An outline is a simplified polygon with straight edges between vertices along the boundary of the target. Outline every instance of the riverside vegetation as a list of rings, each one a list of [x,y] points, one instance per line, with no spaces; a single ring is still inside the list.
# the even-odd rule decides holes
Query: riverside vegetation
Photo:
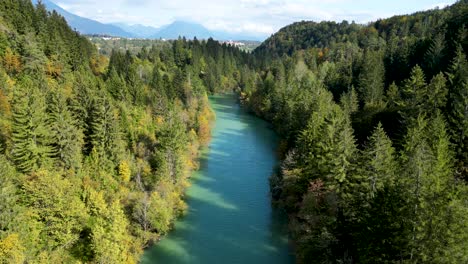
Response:
[[[137,263],[144,247],[169,231],[175,217],[186,209],[182,198],[190,171],[197,168],[198,148],[207,144],[210,136],[210,122],[214,118],[207,99],[207,93],[233,88],[236,84],[234,69],[238,67],[233,58],[245,56],[240,51],[211,40],[201,42],[180,40],[165,46],[152,46],[135,54],[115,51],[108,57],[101,56],[89,41],[69,28],[63,17],[54,12],[48,12],[42,4],[35,6],[28,0],[0,0],[0,263]]]
[[[191,170],[196,168],[197,150],[209,140],[211,113],[206,94],[237,89],[243,105],[257,115],[271,122],[282,139],[280,146],[281,165],[271,179],[271,191],[274,203],[289,214],[290,230],[298,263],[468,263],[468,64],[466,54],[468,47],[468,1],[462,0],[449,7],[385,19],[364,25],[345,22],[298,22],[282,29],[250,54],[209,39],[205,41],[179,39],[167,45],[154,45],[134,53],[113,51],[108,57],[100,55],[88,40],[70,29],[63,18],[40,4],[34,7],[29,0],[0,0],[0,263],[137,263],[143,247],[169,231],[174,218],[184,210],[183,194]]]
[[[459,1],[450,7],[380,20],[366,25],[344,22],[301,22],[285,27],[255,50],[261,80],[243,90],[242,97],[246,105],[255,113],[272,122],[284,139],[280,151],[284,159],[278,171],[271,179],[272,194],[277,204],[290,214],[290,229],[295,245],[296,255],[298,263],[468,263],[468,110],[468,65],[466,53],[468,49],[468,1]]]

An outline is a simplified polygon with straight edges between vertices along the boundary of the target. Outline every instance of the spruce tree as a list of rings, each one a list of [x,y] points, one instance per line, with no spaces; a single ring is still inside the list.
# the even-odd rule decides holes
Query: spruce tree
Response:
[[[118,162],[122,153],[122,146],[119,123],[115,115],[114,108],[107,98],[96,98],[94,101],[91,116],[91,123],[89,124],[92,132],[90,138],[93,148],[98,154],[101,160],[109,162],[111,161]],[[111,166],[111,162],[107,165]]]
[[[367,107],[372,107],[379,106],[382,104],[384,96],[384,82],[385,70],[381,53],[369,50],[365,54],[363,60],[363,64],[359,78],[359,86],[358,86],[361,96],[362,100]]]
[[[107,84],[107,88],[111,95],[117,100],[125,100],[127,97],[127,93],[128,93],[126,84],[122,77],[118,75],[117,71],[113,68],[110,71],[110,73],[106,83]]]
[[[39,92],[35,83],[26,77],[16,86],[12,103],[12,139],[13,143],[12,150],[12,157],[18,169],[23,172],[30,172],[48,164],[52,153],[51,146],[50,147],[52,134],[46,112],[45,96]]]
[[[53,93],[49,95],[48,106],[48,113],[50,117],[49,121],[51,125],[52,139],[52,155],[58,162],[61,166],[67,169],[77,169],[81,167],[82,158],[83,134],[81,130],[76,126],[76,122],[70,111],[62,94]]]
[[[457,157],[459,165],[459,172],[466,177],[468,174],[468,61],[461,47],[459,47],[457,51],[456,56],[452,63],[449,74],[449,83],[451,88],[450,103],[450,118],[452,137],[457,149]]]
[[[404,99],[406,99],[408,104],[408,106],[416,106],[419,102],[420,96],[423,94],[425,85],[426,85],[424,73],[421,68],[420,66],[416,65],[411,71],[410,78],[404,82],[403,93]]]
[[[375,194],[386,186],[394,186],[396,179],[396,171],[398,164],[395,159],[395,150],[392,145],[391,141],[386,134],[380,122],[379,123],[370,138],[362,155],[363,156],[362,167],[368,187],[368,197],[373,198]]]
[[[424,102],[423,109],[429,114],[435,114],[438,110],[445,109],[447,102],[448,89],[446,85],[446,79],[442,73],[435,75],[427,87],[427,89],[423,100]]]
[[[340,99],[340,102],[343,109],[348,115],[351,115],[359,110],[359,102],[357,94],[353,86],[349,91],[343,94]]]

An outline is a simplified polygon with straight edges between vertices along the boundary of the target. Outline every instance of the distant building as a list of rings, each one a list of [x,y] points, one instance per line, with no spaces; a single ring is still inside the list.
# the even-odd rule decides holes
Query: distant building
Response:
[[[229,45],[235,47],[241,47],[245,46],[245,43],[233,41],[231,40],[222,42],[224,44]]]

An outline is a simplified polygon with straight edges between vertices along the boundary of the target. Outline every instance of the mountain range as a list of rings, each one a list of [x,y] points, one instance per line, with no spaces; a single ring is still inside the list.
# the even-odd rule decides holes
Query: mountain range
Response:
[[[126,31],[119,27],[112,25],[103,23],[73,14],[65,10],[53,2],[49,0],[42,0],[42,2],[46,7],[50,11],[54,10],[65,18],[68,23],[70,27],[78,31],[83,34],[102,34],[114,36],[127,37],[134,37],[134,34]],[[32,0],[33,4],[37,4],[40,0]]]
[[[73,14],[62,8],[50,0],[41,0],[49,11],[54,10],[63,16],[72,28],[83,34],[94,35],[107,35],[111,36],[132,38],[165,39],[176,39],[179,37],[185,37],[189,39],[196,37],[199,39],[206,39],[211,37],[220,40],[247,40],[262,41],[268,37],[267,35],[262,35],[243,33],[236,33],[221,31],[212,31],[200,24],[194,22],[184,21],[174,21],[173,23],[157,28],[138,24],[134,25],[119,22],[108,24],[100,22]],[[37,4],[39,0],[32,0],[33,4]]]

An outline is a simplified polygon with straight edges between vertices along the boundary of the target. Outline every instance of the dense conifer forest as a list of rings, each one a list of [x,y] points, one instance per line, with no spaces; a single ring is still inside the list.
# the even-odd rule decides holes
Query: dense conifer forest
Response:
[[[199,147],[207,144],[210,137],[210,122],[214,117],[207,100],[207,93],[231,90],[238,86],[240,62],[246,59],[246,53],[211,40],[203,41],[179,39],[163,46],[159,45],[143,48],[137,53],[114,51],[107,57],[100,55],[92,43],[69,28],[64,19],[55,12],[48,12],[43,5],[33,6],[29,0],[1,0],[0,11],[0,263],[137,263],[144,247],[168,232],[175,217],[185,210],[183,195],[191,169],[196,169]]]
[[[346,22],[299,22],[286,27],[270,37],[251,54],[213,40],[187,40],[183,38],[165,43],[154,42],[132,51],[115,49],[102,53],[85,37],[70,29],[63,17],[27,0],[0,0],[0,263],[137,263],[143,250],[169,231],[175,218],[185,211],[184,194],[191,171],[196,170],[200,147],[206,146],[210,138],[210,123],[215,118],[208,101],[208,94],[236,91],[243,106],[271,123],[282,139],[278,151],[282,162],[270,180],[273,204],[288,213],[290,234],[298,263],[468,263],[468,60],[468,1],[462,0],[449,7],[384,19],[365,25]]]
[[[468,263],[468,257],[468,100],[468,63],[466,53],[468,49],[468,1],[460,1],[450,7],[380,20],[366,25],[345,22],[299,22],[284,28],[263,43],[254,53],[260,79],[252,86],[245,86],[241,94],[244,104],[256,114],[272,122],[283,139],[279,152],[283,160],[275,175],[271,179],[272,195],[277,205],[289,212],[291,233],[298,263]]]

